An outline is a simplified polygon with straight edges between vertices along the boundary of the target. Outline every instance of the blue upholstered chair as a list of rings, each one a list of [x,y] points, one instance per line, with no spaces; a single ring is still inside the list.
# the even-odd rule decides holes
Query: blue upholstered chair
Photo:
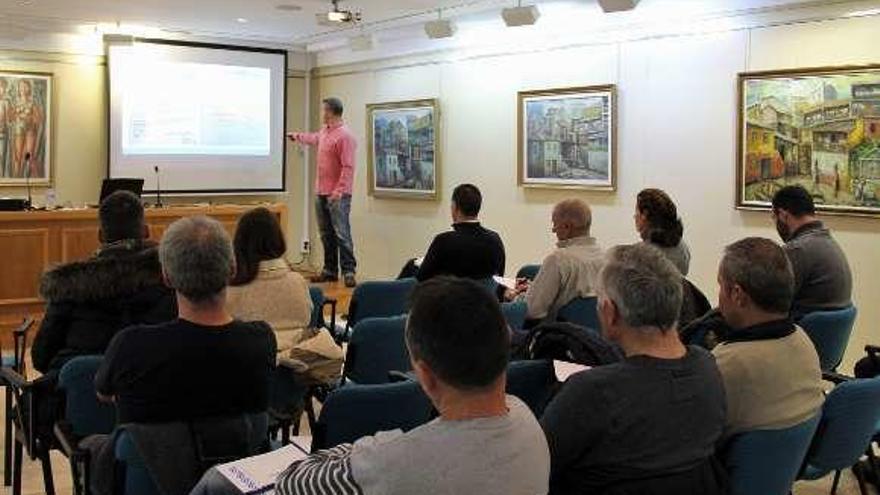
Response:
[[[321,288],[316,286],[309,286],[309,293],[313,306],[311,318],[309,327],[314,329],[325,328],[331,331],[331,334],[335,334],[336,314],[336,309],[337,301],[334,299],[326,298]],[[325,317],[324,310],[325,307],[330,307],[331,311],[330,321],[328,322]]]
[[[353,291],[346,328],[346,334],[342,338],[347,339],[352,329],[356,326],[358,322],[367,318],[388,317],[398,316],[407,313],[410,294],[417,283],[416,279],[410,278],[391,281],[371,281],[360,283]]]
[[[397,429],[408,430],[429,422],[433,415],[433,406],[416,381],[402,381],[378,385],[364,385],[352,384],[338,388],[329,394],[323,405],[320,417],[313,430],[313,438],[312,451],[334,447],[339,444],[353,442],[361,437],[383,431]]]
[[[406,347],[404,334],[407,316],[397,316],[385,318],[369,318],[360,320],[352,331],[346,354],[343,375],[345,379],[350,380],[358,384],[380,384],[389,382],[388,372],[393,371],[407,372],[411,369],[408,351]]]
[[[518,398],[528,405],[536,417],[540,417],[558,385],[552,360],[521,360],[512,362],[508,365],[507,374],[507,393]]]
[[[540,270],[540,265],[533,264],[529,264],[521,267],[518,271],[516,275],[516,279],[524,278],[530,280],[534,280]]]
[[[523,301],[515,301],[517,302],[502,303],[502,312],[507,323],[513,330],[522,330],[525,324],[527,313],[527,304]]]
[[[802,423],[786,429],[772,430],[758,430],[741,433],[732,438],[721,457],[730,478],[730,495],[788,495],[801,466],[820,419],[820,413],[812,418]]]
[[[847,347],[857,314],[857,308],[852,305],[844,309],[828,311],[818,311],[809,313],[803,316],[798,322],[813,342],[819,355],[822,371],[834,371],[840,363]]]
[[[832,489],[832,494],[836,491],[841,471],[854,466],[865,452],[870,443],[880,421],[880,378],[849,380],[836,386],[828,395],[823,407],[822,418],[798,479],[805,480],[813,480],[821,478],[832,472],[835,473]],[[860,469],[853,469],[863,495],[867,495],[864,478]]]
[[[116,436],[114,450],[116,459],[119,465],[117,472],[118,477],[115,482],[114,492],[119,495],[161,495],[161,491],[156,485],[139,453],[130,433],[122,429]]]
[[[58,389],[64,396],[64,418],[55,424],[54,430],[57,441],[69,461],[74,482],[74,491],[77,495],[88,493],[89,479],[87,453],[78,447],[79,440],[94,434],[108,434],[113,431],[116,421],[116,410],[112,404],[103,403],[98,400],[94,384],[95,376],[103,361],[103,356],[93,355],[75,357],[66,363],[59,372],[58,381]]]
[[[600,332],[601,329],[598,317],[597,301],[597,297],[589,297],[585,298],[577,298],[568,303],[560,309],[557,315],[557,320],[576,324],[586,328],[595,332]]]

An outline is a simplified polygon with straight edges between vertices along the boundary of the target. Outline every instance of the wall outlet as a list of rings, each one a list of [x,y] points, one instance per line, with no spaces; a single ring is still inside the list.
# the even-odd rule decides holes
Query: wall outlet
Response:
[[[311,245],[310,240],[305,239],[307,240],[302,240],[301,247],[301,254],[309,254],[311,250]]]

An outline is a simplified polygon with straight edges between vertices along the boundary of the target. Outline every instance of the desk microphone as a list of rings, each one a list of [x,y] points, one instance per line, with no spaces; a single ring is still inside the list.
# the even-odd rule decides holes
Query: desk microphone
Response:
[[[27,201],[25,209],[29,210],[32,209],[32,194],[30,182],[30,171],[31,169],[30,164],[31,156],[30,152],[26,152],[24,158],[25,172],[25,176],[27,196]]]
[[[156,207],[162,207],[161,197],[160,174],[158,165],[154,165],[154,170],[156,177]]]

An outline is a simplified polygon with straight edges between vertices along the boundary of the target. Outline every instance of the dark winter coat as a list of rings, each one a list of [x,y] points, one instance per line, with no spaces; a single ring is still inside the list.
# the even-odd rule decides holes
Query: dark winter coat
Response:
[[[122,241],[103,248],[92,258],[59,266],[44,274],[40,289],[42,297],[47,301],[46,313],[32,346],[32,360],[35,368],[44,373],[59,370],[70,358],[81,355],[103,354],[112,337],[120,330],[134,324],[163,322],[176,318],[177,311],[174,293],[163,284],[157,249],[154,243],[138,241]]]

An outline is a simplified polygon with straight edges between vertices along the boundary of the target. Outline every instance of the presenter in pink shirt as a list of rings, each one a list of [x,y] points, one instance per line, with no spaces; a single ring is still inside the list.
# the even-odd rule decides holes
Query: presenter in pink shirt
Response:
[[[312,282],[332,282],[338,280],[340,266],[346,287],[356,286],[356,264],[349,220],[355,163],[354,158],[357,144],[354,137],[342,120],[343,104],[338,98],[331,97],[323,100],[322,112],[323,126],[318,132],[296,132],[287,134],[289,138],[301,144],[317,146],[316,212],[324,251],[324,265],[321,275],[313,278]]]

